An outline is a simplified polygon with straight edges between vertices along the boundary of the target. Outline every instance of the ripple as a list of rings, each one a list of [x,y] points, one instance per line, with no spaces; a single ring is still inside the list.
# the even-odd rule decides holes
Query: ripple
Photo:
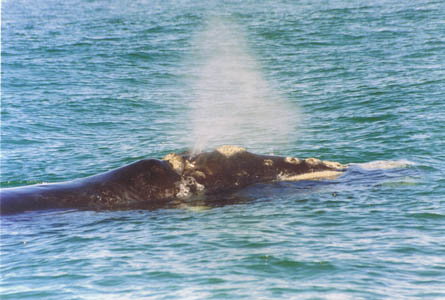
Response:
[[[445,218],[445,214],[424,212],[422,213],[417,213],[409,214],[406,216],[419,219],[432,220],[444,220]]]

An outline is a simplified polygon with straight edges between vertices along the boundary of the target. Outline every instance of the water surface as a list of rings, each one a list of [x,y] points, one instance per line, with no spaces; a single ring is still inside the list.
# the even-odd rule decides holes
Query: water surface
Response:
[[[325,159],[355,164],[339,179],[320,182],[283,182],[251,187],[223,203],[215,201],[207,208],[193,202],[189,208],[148,211],[44,211],[1,217],[1,270],[0,293],[2,299],[396,299],[445,299],[445,81],[445,7],[442,1],[302,1],[212,1],[202,4],[185,1],[51,1],[5,0],[2,9],[1,187],[60,181],[92,175],[147,157],[160,158],[167,153],[192,147],[206,149],[225,143],[236,143],[256,152]]]

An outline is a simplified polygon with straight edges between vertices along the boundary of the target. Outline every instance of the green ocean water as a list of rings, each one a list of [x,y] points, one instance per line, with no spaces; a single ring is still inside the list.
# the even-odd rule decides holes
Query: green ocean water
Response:
[[[233,201],[204,208],[192,203],[188,209],[167,209],[152,211],[44,211],[1,217],[0,299],[445,299],[445,65],[445,3],[441,1],[211,1],[203,3],[188,1],[53,1],[3,0],[1,10],[1,188],[74,179],[103,172],[143,158],[160,158],[172,151],[211,149],[222,144],[238,144],[258,153],[318,158],[354,164],[339,179],[323,181],[283,182],[253,186],[234,196]]]

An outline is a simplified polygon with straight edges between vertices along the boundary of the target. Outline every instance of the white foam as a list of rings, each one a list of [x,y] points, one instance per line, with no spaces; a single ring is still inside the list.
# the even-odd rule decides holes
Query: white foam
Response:
[[[379,160],[377,161],[373,161],[365,163],[353,163],[348,165],[351,166],[357,166],[363,169],[368,170],[377,170],[382,169],[380,170],[388,169],[405,168],[410,165],[414,165],[416,164],[412,162],[407,160]]]

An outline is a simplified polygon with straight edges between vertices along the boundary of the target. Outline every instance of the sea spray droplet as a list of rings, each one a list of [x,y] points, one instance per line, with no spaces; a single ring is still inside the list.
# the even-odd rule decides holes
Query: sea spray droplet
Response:
[[[299,111],[295,104],[291,104],[272,90],[260,72],[256,60],[248,48],[241,28],[231,22],[218,18],[214,18],[208,22],[205,30],[196,36],[194,43],[196,53],[193,71],[194,79],[192,84],[194,96],[189,105],[191,133],[188,137],[187,143],[192,146],[194,153],[226,144],[234,144],[242,146],[254,151],[273,151],[293,141],[291,136],[295,136],[299,119]]]

